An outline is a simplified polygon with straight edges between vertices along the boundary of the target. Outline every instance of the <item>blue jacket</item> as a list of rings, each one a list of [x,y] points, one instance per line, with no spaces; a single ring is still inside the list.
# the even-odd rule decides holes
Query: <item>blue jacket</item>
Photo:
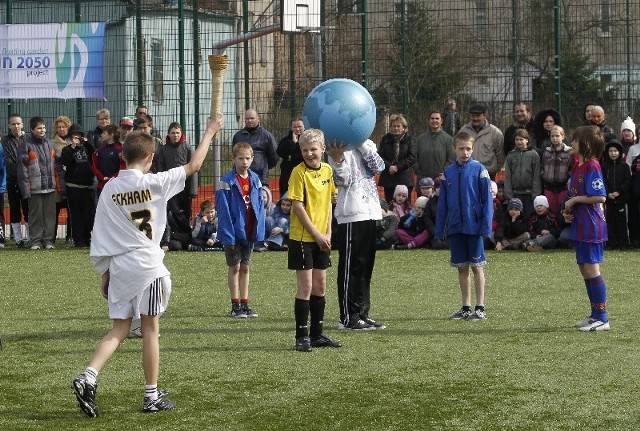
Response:
[[[257,242],[263,241],[265,236],[265,211],[261,196],[261,183],[259,177],[249,169],[251,191],[250,196],[251,206],[254,212],[255,220],[253,238],[247,240],[246,233],[246,206],[236,176],[235,167],[222,177],[215,195],[216,209],[218,216],[218,240],[224,245],[246,244],[250,241]]]
[[[491,229],[493,214],[493,201],[491,193],[491,181],[488,172],[480,162],[472,159],[461,165],[457,161],[445,169],[441,184],[437,210],[435,238],[444,239],[451,235],[456,234],[478,235],[491,238]]]

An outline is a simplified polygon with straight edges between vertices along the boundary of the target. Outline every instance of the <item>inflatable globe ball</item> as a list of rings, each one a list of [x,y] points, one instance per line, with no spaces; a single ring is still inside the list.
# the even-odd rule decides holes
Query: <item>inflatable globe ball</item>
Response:
[[[358,83],[352,80],[339,78],[327,80],[313,89],[305,101],[303,111],[303,121],[306,128],[316,128],[323,131],[327,148],[334,145],[344,146],[346,150],[353,150],[369,139],[374,129],[376,121],[376,108],[375,103],[368,90]]]

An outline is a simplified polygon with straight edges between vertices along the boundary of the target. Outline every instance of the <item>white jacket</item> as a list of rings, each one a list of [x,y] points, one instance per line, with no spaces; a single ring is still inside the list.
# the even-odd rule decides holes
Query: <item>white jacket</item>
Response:
[[[382,220],[382,215],[378,191],[374,178],[376,174],[384,169],[385,165],[383,159],[378,155],[375,142],[368,140],[355,150],[344,152],[344,161],[339,164],[329,157],[330,164],[333,170],[334,180],[338,190],[337,204],[333,212],[339,224],[370,220]]]

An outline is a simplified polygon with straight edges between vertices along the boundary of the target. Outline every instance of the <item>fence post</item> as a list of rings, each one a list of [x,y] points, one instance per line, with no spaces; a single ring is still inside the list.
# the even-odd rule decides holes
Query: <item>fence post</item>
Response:
[[[178,0],[178,24],[179,50],[178,54],[179,60],[178,70],[179,74],[178,76],[179,86],[179,113],[180,123],[184,131],[187,126],[185,108],[186,99],[185,82],[185,67],[184,63],[185,41],[184,14],[184,0]]]
[[[554,0],[554,42],[555,70],[554,70],[556,89],[555,97],[556,105],[556,109],[558,112],[562,112],[562,100],[561,77],[561,25],[560,27],[561,19],[560,0]]]

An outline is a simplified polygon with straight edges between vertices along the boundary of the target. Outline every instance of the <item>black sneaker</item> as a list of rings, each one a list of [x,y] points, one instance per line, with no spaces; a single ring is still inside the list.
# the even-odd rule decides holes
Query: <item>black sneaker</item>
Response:
[[[245,315],[245,317],[250,318],[257,318],[258,316],[258,314],[256,313],[245,303],[246,304],[242,304],[241,309],[242,313],[243,311]]]
[[[97,383],[93,384],[88,382],[85,374],[83,372],[73,380],[72,385],[77,400],[78,406],[85,415],[91,418],[96,418],[99,414],[95,399],[97,388]]]
[[[376,329],[386,329],[386,325],[381,322],[378,322],[368,317],[361,320],[365,321],[364,322],[372,326]]]
[[[312,351],[311,341],[309,337],[308,336],[304,336],[296,339],[296,350],[302,352],[308,352]]]
[[[392,246],[392,249],[397,250],[406,250],[409,248],[407,244],[399,243],[397,243]]]
[[[25,246],[25,241],[23,240],[19,240],[21,241],[16,242],[16,247],[19,248],[24,248]]]
[[[246,318],[247,316],[246,312],[243,309],[240,305],[241,304],[233,304],[230,314],[230,317],[235,318]]]
[[[371,330],[375,330],[376,328],[372,325],[368,323],[361,319],[356,320],[352,321],[347,326],[348,329],[355,330],[364,331]]]
[[[329,347],[338,348],[342,346],[342,344],[336,340],[334,340],[327,336],[323,334],[311,340],[311,347],[318,348]]]
[[[176,407],[176,403],[161,396],[159,392],[157,399],[153,400],[145,397],[143,405],[143,413],[153,413],[162,411],[167,410],[171,410]]]

